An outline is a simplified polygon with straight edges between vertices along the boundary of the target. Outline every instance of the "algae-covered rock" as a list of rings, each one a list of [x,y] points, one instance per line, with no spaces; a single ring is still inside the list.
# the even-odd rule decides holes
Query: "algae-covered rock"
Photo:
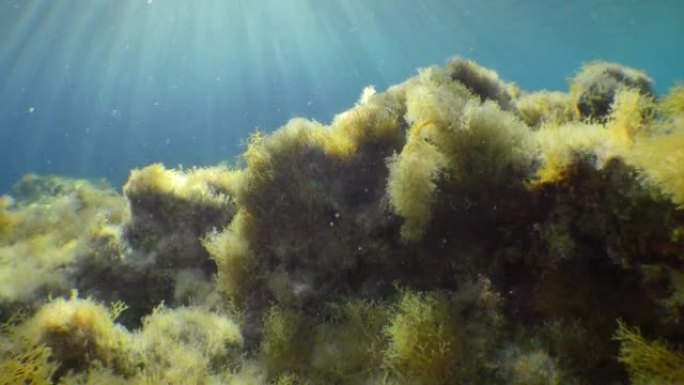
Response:
[[[582,69],[571,81],[571,93],[580,118],[589,118],[603,121],[610,112],[616,93],[623,88],[633,88],[646,95],[653,95],[653,80],[644,72],[619,64],[599,61],[587,64]]]
[[[656,97],[646,73],[613,63],[590,63],[572,79],[569,92],[525,91],[472,61],[453,59],[443,67],[430,67],[383,92],[367,87],[358,103],[326,124],[297,117],[273,133],[255,132],[234,168],[168,169],[157,163],[132,172],[122,195],[100,184],[29,174],[8,197],[0,198],[0,312],[0,368],[12,370],[12,379],[42,383],[58,380],[66,384],[124,383],[143,384],[534,384],[679,383],[684,309],[684,211],[684,153],[681,85],[664,98]],[[90,299],[67,296],[75,288]],[[19,375],[27,367],[36,375]]]
[[[246,165],[236,198],[242,208],[230,226],[206,239],[205,244],[219,266],[219,285],[230,293],[273,297],[282,302],[309,304],[340,291],[358,290],[374,278],[377,272],[386,268],[397,222],[388,211],[384,201],[387,170],[384,159],[403,144],[405,125],[402,116],[401,89],[381,96],[371,96],[369,100],[338,116],[329,127],[301,119],[292,120],[277,132],[267,136],[258,134],[253,137],[243,157]],[[374,291],[383,287],[367,287]]]
[[[494,71],[479,65],[473,61],[459,58],[454,58],[447,63],[446,70],[452,80],[462,84],[467,88],[482,101],[489,100],[496,102],[503,110],[511,110],[515,99],[518,95],[520,91],[518,87],[512,83],[507,83],[498,78],[498,74]]]
[[[210,273],[211,267],[207,265],[208,257],[199,240],[202,235],[213,229],[219,229],[228,224],[236,211],[234,199],[233,186],[236,172],[218,167],[185,171],[167,170],[160,164],[155,164],[139,170],[133,170],[130,178],[124,187],[124,193],[130,203],[131,211],[131,221],[126,230],[126,237],[132,247],[138,251],[149,253],[148,257],[154,260],[154,264],[162,267],[175,266],[204,266]]]
[[[115,237],[119,228],[128,218],[127,202],[103,182],[94,182],[56,177],[42,177],[30,174],[25,177],[13,187],[11,199],[7,196],[0,198],[0,320],[9,315],[1,313],[4,307],[33,307],[43,302],[46,295],[67,295],[71,288],[81,286],[76,282],[82,261],[97,253],[117,254],[115,250],[108,250],[95,240],[105,234]]]

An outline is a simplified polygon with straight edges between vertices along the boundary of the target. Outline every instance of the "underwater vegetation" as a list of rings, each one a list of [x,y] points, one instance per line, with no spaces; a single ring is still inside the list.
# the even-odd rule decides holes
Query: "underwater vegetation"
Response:
[[[568,92],[526,91],[471,61],[455,57],[444,66],[423,68],[413,77],[382,92],[366,87],[358,103],[326,124],[297,117],[273,133],[254,132],[243,155],[233,165],[173,170],[158,163],[133,171],[121,194],[105,183],[27,174],[0,202],[0,384],[274,384],[512,385],[684,384],[684,102],[684,88],[679,83],[665,96],[656,95],[647,73],[615,63],[590,62],[571,79]]]

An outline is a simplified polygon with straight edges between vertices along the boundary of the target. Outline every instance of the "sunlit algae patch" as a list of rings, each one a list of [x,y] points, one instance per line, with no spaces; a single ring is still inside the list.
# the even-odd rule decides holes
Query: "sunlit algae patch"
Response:
[[[254,132],[236,165],[174,170],[157,164],[133,171],[121,194],[99,183],[27,174],[0,203],[0,384],[504,384],[527,385],[574,384],[684,384],[684,132],[684,87],[678,85],[664,98],[654,94],[651,80],[645,73],[613,63],[597,62],[586,65],[571,81],[569,92],[528,92],[470,61],[456,58],[443,67],[424,68],[414,77],[383,92],[365,89],[359,102],[327,124],[296,118],[272,134]]]

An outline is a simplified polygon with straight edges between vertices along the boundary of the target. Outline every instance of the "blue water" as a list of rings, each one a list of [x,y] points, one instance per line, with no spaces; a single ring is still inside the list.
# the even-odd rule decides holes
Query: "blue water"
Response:
[[[33,172],[108,179],[117,187],[126,180],[130,169],[161,161],[168,166],[208,165],[233,158],[244,150],[240,142],[257,128],[271,132],[292,117],[303,116],[325,122],[354,103],[365,85],[374,84],[379,91],[414,74],[416,68],[441,63],[453,55],[468,57],[498,71],[501,77],[529,89],[567,89],[566,81],[585,62],[603,58],[646,70],[655,79],[658,92],[666,92],[676,79],[684,79],[684,0],[586,0],[564,1],[532,0],[75,0],[0,0],[0,193],[5,192],[24,173]]]

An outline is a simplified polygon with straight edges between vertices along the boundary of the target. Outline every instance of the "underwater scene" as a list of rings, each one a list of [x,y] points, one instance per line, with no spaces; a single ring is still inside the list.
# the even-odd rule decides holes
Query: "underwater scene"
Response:
[[[0,4],[0,374],[0,385],[671,385],[684,384],[684,10],[682,1],[596,0],[557,2],[510,0],[196,0],[3,0]]]

